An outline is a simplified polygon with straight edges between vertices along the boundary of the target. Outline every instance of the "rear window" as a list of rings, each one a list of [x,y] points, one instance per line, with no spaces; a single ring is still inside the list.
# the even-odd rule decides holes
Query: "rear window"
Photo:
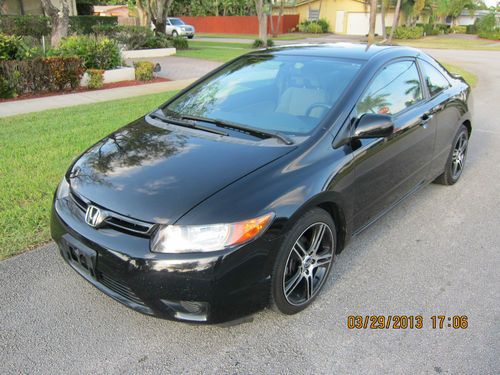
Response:
[[[242,57],[190,90],[170,104],[167,108],[170,112],[222,120],[272,131],[301,135],[312,131],[335,104],[360,68],[361,63],[331,58],[275,55],[256,55]]]

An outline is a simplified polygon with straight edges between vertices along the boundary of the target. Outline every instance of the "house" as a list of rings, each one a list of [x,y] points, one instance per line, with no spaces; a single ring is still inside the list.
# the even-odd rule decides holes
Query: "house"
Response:
[[[456,25],[466,26],[467,25],[473,25],[477,19],[487,15],[492,12],[489,10],[476,10],[472,13],[468,10],[464,10],[457,18],[455,22]],[[495,12],[497,24],[500,24],[500,12]],[[451,25],[453,20],[447,16],[446,23]]]
[[[362,0],[298,0],[295,7],[300,16],[300,21],[309,20],[325,19],[329,22],[331,31],[337,34],[364,35],[368,34],[369,28],[369,3]],[[385,26],[391,26],[393,21],[394,13],[393,9],[386,12],[385,19]],[[382,22],[381,15],[377,12],[376,27],[375,32],[382,35]],[[400,21],[404,18],[400,15]]]
[[[42,6],[40,0],[5,0],[1,10],[1,14],[10,15],[42,15],[44,14]],[[76,0],[68,0],[69,6],[70,16],[77,15]],[[50,0],[56,7],[61,8],[61,0]]]
[[[125,17],[129,17],[129,10],[127,5],[120,5],[100,6],[94,5],[93,8],[93,14],[99,16],[110,16]]]

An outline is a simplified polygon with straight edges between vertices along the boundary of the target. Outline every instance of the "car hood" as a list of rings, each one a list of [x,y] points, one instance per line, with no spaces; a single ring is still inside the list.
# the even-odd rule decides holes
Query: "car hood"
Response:
[[[85,152],[73,165],[68,173],[71,189],[95,204],[109,210],[140,220],[168,224],[176,221],[189,210],[202,201],[233,182],[266,164],[290,152],[294,148],[263,142],[254,142],[242,141],[233,137],[223,137],[208,133],[167,125],[152,125],[143,118],[132,123],[108,136]]]

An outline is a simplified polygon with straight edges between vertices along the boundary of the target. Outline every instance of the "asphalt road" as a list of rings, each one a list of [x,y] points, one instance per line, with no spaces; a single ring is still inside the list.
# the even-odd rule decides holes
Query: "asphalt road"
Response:
[[[470,145],[468,164],[460,183],[452,187],[432,185],[424,188],[354,240],[337,259],[332,276],[321,295],[309,309],[295,316],[285,317],[268,310],[254,315],[252,322],[226,328],[215,326],[194,326],[147,317],[126,308],[102,294],[65,265],[52,244],[0,263],[0,373],[82,373],[86,374],[113,373],[286,373],[373,374],[390,373],[435,374],[500,374],[500,123],[500,71],[498,67],[500,52],[458,51],[441,51],[432,52],[438,58],[461,64],[479,75],[479,84],[475,91],[474,129]],[[347,315],[368,315],[424,315],[423,330],[348,330],[346,324]],[[431,329],[430,315],[468,315],[469,326],[466,330]]]

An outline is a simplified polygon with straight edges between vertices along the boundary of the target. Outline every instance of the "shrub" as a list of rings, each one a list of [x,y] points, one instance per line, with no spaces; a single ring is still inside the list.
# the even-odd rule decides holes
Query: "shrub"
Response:
[[[135,79],[141,81],[148,81],[153,79],[153,73],[154,65],[152,62],[146,61],[140,61],[134,63],[135,71]]]
[[[500,30],[495,30],[497,31],[485,31],[479,32],[478,36],[482,38],[484,38],[492,40],[500,40]]]
[[[0,34],[0,61],[9,60],[15,60],[18,54],[21,47],[21,38],[16,36],[11,36]]]
[[[417,24],[416,26],[422,27],[425,34],[425,35],[429,36],[433,35],[437,35],[439,34],[439,30],[436,28],[435,28],[433,24],[429,23],[427,24]]]
[[[88,81],[87,87],[91,89],[98,89],[103,87],[103,83],[104,79],[103,74],[104,74],[104,70],[100,69],[88,69],[86,72],[88,75],[89,80]]]
[[[30,36],[39,39],[43,36],[49,35],[51,31],[49,18],[44,16],[24,15],[25,16],[9,15],[0,16],[0,33],[3,33],[11,35]]]
[[[473,25],[467,25],[466,28],[466,34],[477,34],[478,30],[477,31],[477,27],[474,23]]]
[[[53,52],[54,54],[62,56],[79,56],[83,61],[84,67],[88,69],[113,69],[121,65],[120,51],[116,42],[105,37],[77,36],[72,36],[63,39],[60,44],[59,49]]]
[[[446,24],[437,24],[434,26],[438,31],[438,33],[444,34],[448,34],[450,30],[450,26]]]
[[[298,27],[298,28],[300,32],[315,33],[327,33],[329,30],[329,24],[327,20],[325,19],[320,19],[316,21],[305,20],[300,23]]]
[[[320,34],[318,33],[323,33],[323,29],[322,28],[318,23],[312,23],[308,25],[307,30],[308,33],[315,33]]]
[[[496,17],[494,12],[492,12],[480,18],[475,23],[478,30],[481,33],[494,31],[496,26]]]
[[[465,34],[466,32],[466,26],[459,25],[457,26],[453,26],[449,29],[454,33],[458,33]]]
[[[395,39],[418,39],[423,37],[423,33],[424,31],[423,27],[417,26],[413,27],[409,27],[401,26],[396,28],[394,35]],[[386,27],[387,34],[390,34],[391,30],[391,27]]]
[[[266,47],[273,47],[275,44],[273,40],[271,39],[267,39],[266,45],[268,46]]]
[[[265,45],[264,41],[261,39],[255,39],[252,45],[252,48],[263,48]]]
[[[132,50],[154,48],[165,48],[169,46],[168,38],[163,34],[156,35],[148,28],[140,26],[116,25],[96,25],[92,27],[94,33],[98,35],[103,35],[116,40],[128,50]]]
[[[69,16],[69,32],[79,34],[92,34],[94,25],[117,25],[119,19],[115,16],[96,16],[83,15],[79,16]]]
[[[43,59],[48,68],[48,75],[51,82],[51,88],[54,89],[63,90],[68,86],[74,89],[78,87],[84,71],[82,64],[82,60],[78,57],[74,56],[68,57],[61,57],[54,56]]]
[[[180,50],[188,49],[189,48],[187,39],[179,36],[172,38],[172,41],[173,47],[179,50]]]
[[[329,22],[325,19],[319,19],[316,23],[322,28],[322,32],[325,33],[327,33],[328,32],[330,27]]]
[[[84,70],[82,64],[82,60],[77,57],[55,57],[43,58],[39,57],[29,60],[20,61],[14,60],[0,62],[0,97],[11,97],[20,94],[29,92],[62,90],[69,87],[74,89],[78,86]]]

